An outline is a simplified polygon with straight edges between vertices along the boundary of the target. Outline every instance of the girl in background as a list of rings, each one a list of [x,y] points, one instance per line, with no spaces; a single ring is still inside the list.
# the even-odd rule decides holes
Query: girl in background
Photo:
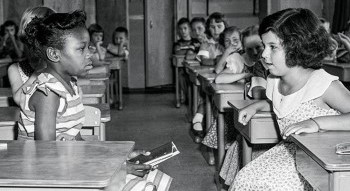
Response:
[[[112,40],[113,43],[108,44],[107,49],[108,53],[109,53],[114,56],[122,57],[126,59],[128,58],[129,53],[128,34],[128,30],[124,27],[118,27],[113,31]]]
[[[218,57],[221,56],[225,48],[219,43],[220,35],[225,29],[227,26],[224,15],[221,13],[216,12],[211,14],[207,20],[206,25],[206,30],[209,31],[209,38],[205,35],[198,36],[201,42],[201,45],[198,53],[196,57],[201,63],[203,65],[214,66]],[[203,127],[202,123],[204,114],[204,105],[203,101],[204,99],[201,94],[199,101],[200,102],[198,106],[197,111],[194,117],[193,116],[192,124],[195,135],[199,137],[203,137]]]
[[[14,102],[21,107],[20,102],[24,103],[23,99],[25,98],[23,91],[23,88],[32,83],[36,78],[38,74],[34,71],[38,71],[46,67],[42,60],[34,56],[32,52],[28,48],[28,42],[25,41],[25,30],[27,26],[31,21],[34,17],[42,18],[47,16],[55,12],[51,9],[47,7],[32,7],[34,8],[29,8],[25,10],[22,17],[20,22],[19,33],[19,39],[23,42],[24,46],[24,55],[27,60],[12,64],[8,69],[8,75],[10,83],[13,96]]]
[[[7,20],[1,27],[1,32],[3,36],[1,39],[0,46],[0,58],[2,58],[9,57],[13,59],[17,59],[22,58],[23,54],[23,45],[21,41],[19,40],[17,35],[18,33],[18,26],[14,21],[10,20]]]

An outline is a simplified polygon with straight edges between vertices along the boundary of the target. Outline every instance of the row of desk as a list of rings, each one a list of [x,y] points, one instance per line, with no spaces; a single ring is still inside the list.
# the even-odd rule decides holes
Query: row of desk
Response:
[[[218,122],[217,129],[218,135],[218,156],[215,161],[213,153],[204,155],[210,165],[216,163],[217,170],[216,179],[218,184],[218,173],[220,169],[225,155],[224,134],[224,112],[231,110],[234,114],[234,126],[240,133],[243,137],[243,149],[242,153],[243,165],[249,163],[252,159],[252,145],[257,144],[277,144],[281,139],[277,122],[274,113],[270,111],[258,112],[245,127],[238,122],[238,111],[257,100],[245,100],[244,84],[240,83],[228,84],[217,84],[213,83],[216,76],[213,71],[214,67],[200,66],[199,62],[193,61],[182,60],[182,64],[176,64],[175,67],[184,67],[191,83],[189,94],[191,99],[189,107],[192,115],[195,114],[198,104],[198,90],[204,91],[206,98],[206,130],[210,129],[209,128],[212,109],[211,102],[219,112],[217,120]],[[342,142],[349,142],[350,134],[342,132],[327,132],[321,133],[298,135],[292,135],[292,141],[296,143],[300,148],[297,153],[297,166],[298,170],[310,183],[315,189],[322,190],[347,190],[350,186],[349,180],[350,178],[350,155],[348,156],[335,154],[335,145]],[[330,73],[339,76],[341,81],[345,82],[350,82],[350,64],[344,64],[324,63],[324,69]],[[217,189],[221,189],[220,183]]]

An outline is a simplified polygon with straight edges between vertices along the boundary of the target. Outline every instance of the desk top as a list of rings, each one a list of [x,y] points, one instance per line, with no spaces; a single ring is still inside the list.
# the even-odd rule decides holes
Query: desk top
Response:
[[[244,92],[244,83],[238,82],[230,84],[218,84],[212,83],[211,86],[211,91],[216,94],[232,94],[239,93],[243,94]]]
[[[261,100],[232,100],[228,101],[228,103],[232,108],[238,111],[243,108],[247,106]],[[275,116],[275,114],[271,111],[259,111],[261,112],[257,112],[252,118],[265,118],[269,117],[271,118]]]
[[[325,65],[332,66],[340,68],[350,68],[350,63],[337,63],[333,62],[325,61],[322,63]]]
[[[187,67],[192,66],[200,66],[200,62],[197,60],[184,60],[183,63],[183,65]]]
[[[350,155],[339,155],[335,153],[335,146],[339,143],[350,142],[350,132],[334,131],[330,131],[328,132],[316,133],[308,134],[292,135],[291,140],[296,144],[307,154],[321,166],[325,169],[329,171],[350,171]]]
[[[0,98],[6,98],[13,97],[11,88],[0,88]]]
[[[0,186],[21,187],[25,187],[29,186],[36,187],[86,187],[103,188],[108,186],[114,175],[118,173],[122,168],[127,156],[134,147],[134,142],[122,141],[118,142],[82,141],[68,141],[64,142],[60,141],[1,141],[1,143],[7,143],[7,149],[0,150]]]
[[[121,69],[122,65],[122,64],[126,62],[126,59],[123,57],[109,57],[104,59],[106,60],[104,61],[108,61],[110,63],[109,68],[112,70],[117,70]]]
[[[103,104],[83,104],[86,105],[90,106],[100,109],[101,113],[101,122],[103,122],[103,123],[111,121],[110,106],[110,105],[106,103],[101,103]]]
[[[210,73],[200,73],[198,74],[198,78],[199,78],[203,80],[207,81],[211,83],[214,81],[217,75],[216,73],[212,72]]]
[[[83,85],[79,86],[81,87],[83,93],[83,97],[103,97],[105,93],[106,87],[105,85]]]
[[[190,72],[195,74],[202,73],[207,73],[213,71],[214,71],[214,67],[212,66],[204,66],[198,65],[200,66],[186,66],[189,70]]]

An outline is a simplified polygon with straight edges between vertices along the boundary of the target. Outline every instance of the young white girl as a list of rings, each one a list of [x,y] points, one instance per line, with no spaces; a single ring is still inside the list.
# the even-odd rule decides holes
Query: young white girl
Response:
[[[238,173],[230,190],[313,190],[307,182],[298,172],[295,165],[295,159],[296,145],[287,141],[288,136],[293,134],[321,132],[328,130],[349,130],[350,116],[350,105],[345,103],[350,103],[350,93],[336,77],[329,74],[322,69],[321,60],[332,53],[330,37],[314,13],[306,9],[286,9],[268,16],[260,24],[259,32],[265,47],[262,55],[271,74],[268,78],[266,93],[269,100],[263,100],[246,107],[239,112],[239,122],[245,125],[256,112],[273,108],[277,118],[281,134],[284,140],[248,164]]]
[[[19,40],[17,35],[18,33],[18,26],[15,22],[11,20],[8,20],[4,22],[4,23],[1,27],[1,32],[3,36],[2,38],[0,35],[0,58],[11,57],[9,58],[15,59],[22,58],[23,54],[23,45],[21,41]]]
[[[199,51],[201,44],[202,43],[206,41],[207,41],[206,28],[206,22],[204,18],[202,17],[194,17],[191,21],[190,23],[191,29],[192,43],[194,47],[194,50],[188,50],[186,54],[186,59],[189,60],[193,60],[195,59],[197,54]]]
[[[51,9],[46,7],[32,7],[34,8],[29,8],[25,10],[22,17],[20,22],[19,33],[19,38],[23,41],[24,47],[24,54],[27,60],[17,63],[12,64],[8,69],[8,75],[10,83],[14,101],[19,106],[22,98],[23,101],[25,98],[22,88],[32,83],[36,79],[37,75],[34,71],[38,71],[46,67],[46,66],[42,64],[40,59],[35,57],[29,50],[25,40],[25,33],[24,31],[26,27],[31,21],[34,17],[43,18],[55,12]],[[21,102],[24,103],[24,101]]]
[[[238,81],[243,80],[248,77],[250,77],[250,73],[244,71],[245,67],[245,61],[241,54],[242,49],[241,34],[238,28],[234,26],[232,26],[225,29],[221,38],[224,43],[226,49],[225,50],[215,67],[215,72],[219,73],[215,79],[215,83],[232,83]],[[214,115],[212,115],[210,128],[203,140],[202,143],[207,146],[213,148],[217,148],[217,121],[215,116],[218,112],[214,111]],[[227,128],[230,124],[233,125],[232,113],[225,113],[225,138],[234,138],[234,133],[233,128]],[[225,142],[230,142],[230,140],[225,140]]]
[[[207,20],[206,24],[206,28],[209,33],[209,39],[206,34],[197,37],[201,40],[201,45],[198,53],[196,57],[201,63],[203,65],[214,66],[218,57],[223,54],[224,48],[219,42],[220,38],[220,34],[224,31],[227,26],[227,24],[225,20],[225,16],[221,13],[216,12],[211,14]],[[204,112],[204,105],[203,101],[204,99],[202,95],[200,97],[200,103],[198,106],[197,111],[192,121],[193,126],[194,134],[199,137],[203,137],[203,129],[202,124]]]
[[[107,50],[101,45],[103,44],[104,32],[101,26],[97,24],[91,24],[88,29],[88,30],[90,37],[90,47],[96,50],[92,57],[93,65],[96,65],[94,64],[99,62],[98,61],[106,59],[105,58]]]

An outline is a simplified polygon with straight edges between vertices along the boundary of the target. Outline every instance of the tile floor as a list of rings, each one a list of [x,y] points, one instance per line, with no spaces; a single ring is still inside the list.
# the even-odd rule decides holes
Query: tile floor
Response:
[[[174,178],[170,190],[173,191],[209,191],[216,190],[214,182],[214,177],[215,167],[207,165],[199,150],[199,145],[194,143],[189,135],[190,123],[186,122],[186,110],[185,105],[178,109],[174,107],[174,93],[164,93],[162,94],[126,94],[123,96],[124,100],[124,109],[121,111],[115,110],[111,110],[112,121],[107,124],[107,140],[131,140],[136,142],[135,149],[150,149],[172,140],[178,147],[180,154],[160,164],[158,168]]]

